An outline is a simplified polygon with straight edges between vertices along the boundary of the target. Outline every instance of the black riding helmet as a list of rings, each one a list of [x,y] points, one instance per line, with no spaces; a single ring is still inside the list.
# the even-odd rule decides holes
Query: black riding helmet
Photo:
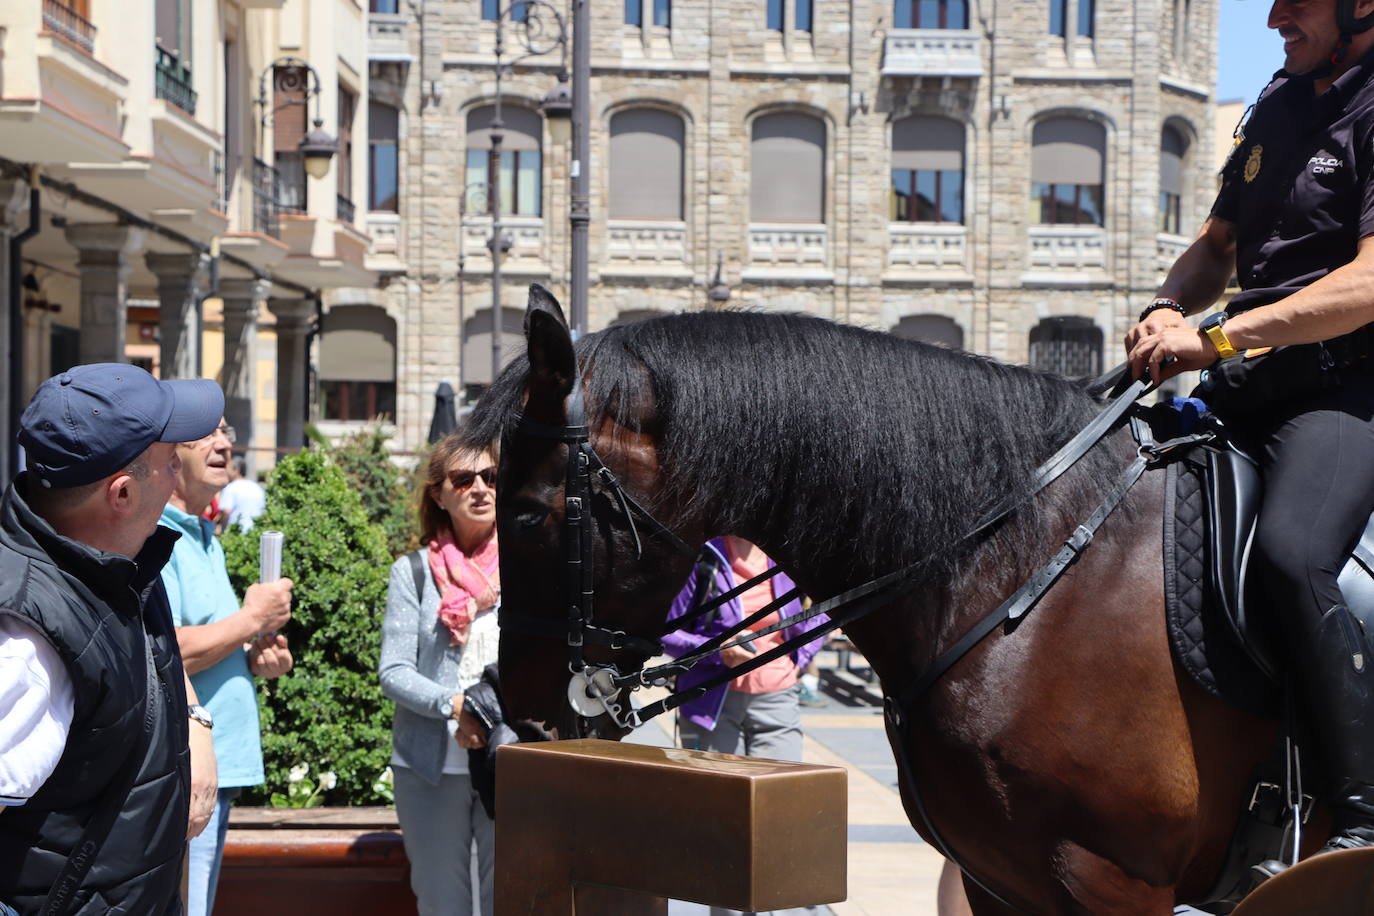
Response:
[[[1356,0],[1337,0],[1337,22],[1343,37],[1350,36],[1366,31],[1374,26],[1374,13],[1361,17],[1355,16]]]

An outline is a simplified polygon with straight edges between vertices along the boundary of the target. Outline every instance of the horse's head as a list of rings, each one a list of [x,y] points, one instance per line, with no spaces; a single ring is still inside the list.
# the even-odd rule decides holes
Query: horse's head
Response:
[[[580,735],[617,738],[626,733],[607,714],[577,715],[569,704],[569,688],[579,661],[593,667],[613,665],[623,674],[637,669],[656,645],[670,601],[686,578],[692,561],[665,539],[651,535],[641,521],[637,533],[625,503],[616,497],[611,481],[618,479],[632,498],[651,503],[661,483],[651,394],[643,371],[632,373],[639,384],[617,387],[609,403],[584,401],[584,376],[596,374],[596,337],[582,343],[582,368],[561,308],[550,292],[532,285],[525,320],[528,363],[518,422],[505,425],[500,461],[497,514],[502,566],[502,630],[499,663],[508,715],[523,738]],[[579,479],[578,461],[588,462],[590,474]],[[587,451],[579,441],[578,427],[586,427]],[[600,461],[614,478],[596,473]],[[569,623],[580,614],[590,626]],[[519,366],[510,368],[507,382],[519,374]],[[606,636],[618,632],[638,639]],[[578,512],[590,517],[578,525]]]

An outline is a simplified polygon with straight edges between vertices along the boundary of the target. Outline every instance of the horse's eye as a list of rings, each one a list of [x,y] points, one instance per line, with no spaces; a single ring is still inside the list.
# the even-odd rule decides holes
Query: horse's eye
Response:
[[[516,521],[523,528],[534,528],[542,525],[548,514],[548,509],[539,509],[530,511],[522,512],[516,515]]]

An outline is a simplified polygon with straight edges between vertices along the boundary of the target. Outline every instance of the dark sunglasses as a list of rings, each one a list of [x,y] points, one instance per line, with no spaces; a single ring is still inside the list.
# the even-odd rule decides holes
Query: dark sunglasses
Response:
[[[496,484],[497,470],[493,465],[478,471],[465,470],[449,473],[449,480],[455,492],[460,493],[467,492],[479,476],[487,488],[494,489]]]

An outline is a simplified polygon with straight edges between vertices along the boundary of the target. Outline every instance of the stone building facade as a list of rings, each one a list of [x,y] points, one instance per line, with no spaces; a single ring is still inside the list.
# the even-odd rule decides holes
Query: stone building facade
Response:
[[[589,327],[718,304],[708,296],[719,268],[732,307],[796,311],[939,341],[1006,360],[1083,373],[1116,363],[1120,337],[1207,213],[1214,191],[1216,4],[1175,0],[646,0],[592,5],[591,199]],[[520,15],[494,0],[373,1],[373,33],[372,98],[395,110],[395,149],[398,190],[390,210],[368,213],[380,305],[396,322],[398,446],[422,442],[438,381],[448,380],[470,397],[490,378],[491,291],[488,218],[474,205],[473,186],[486,183],[485,132],[494,90],[492,14]],[[502,178],[511,248],[503,264],[505,352],[518,352],[526,283],[544,282],[566,303],[569,265],[569,157],[538,113],[560,65],[558,51],[520,63],[502,82],[508,164]]]

